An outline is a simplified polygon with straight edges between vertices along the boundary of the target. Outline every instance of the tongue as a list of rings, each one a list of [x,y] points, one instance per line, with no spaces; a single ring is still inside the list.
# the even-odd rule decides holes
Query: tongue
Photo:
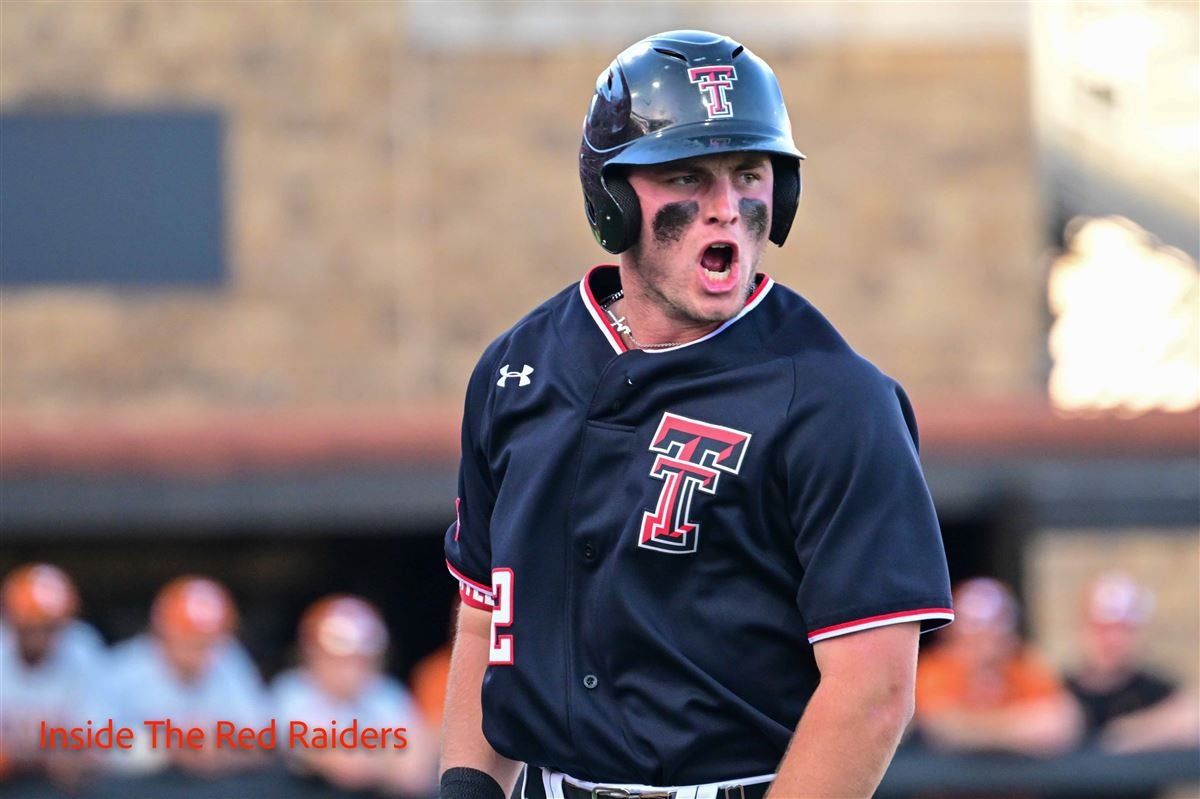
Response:
[[[710,271],[723,271],[727,268],[729,257],[729,249],[710,248],[706,249],[702,256],[701,263],[704,268]]]

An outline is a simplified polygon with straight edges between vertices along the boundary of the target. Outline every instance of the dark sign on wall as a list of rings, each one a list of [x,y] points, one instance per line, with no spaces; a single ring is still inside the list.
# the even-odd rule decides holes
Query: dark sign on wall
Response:
[[[100,284],[130,286],[216,285],[225,275],[221,154],[221,119],[212,111],[64,112],[16,111],[0,114],[0,282],[9,285],[36,284]]]

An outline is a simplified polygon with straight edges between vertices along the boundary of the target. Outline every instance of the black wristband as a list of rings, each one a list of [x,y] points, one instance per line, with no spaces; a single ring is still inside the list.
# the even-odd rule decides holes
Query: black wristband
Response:
[[[446,770],[441,776],[439,790],[439,799],[507,799],[503,789],[495,779],[483,771],[467,767],[455,767]]]

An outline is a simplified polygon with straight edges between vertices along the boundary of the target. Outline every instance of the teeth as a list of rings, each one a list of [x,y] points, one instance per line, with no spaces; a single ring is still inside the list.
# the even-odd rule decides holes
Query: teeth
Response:
[[[730,245],[726,243],[717,243],[710,246],[715,249],[729,249]]]
[[[727,280],[732,276],[732,270],[723,271],[719,272],[713,271],[703,268],[703,270],[708,277],[715,282],[719,282]]]

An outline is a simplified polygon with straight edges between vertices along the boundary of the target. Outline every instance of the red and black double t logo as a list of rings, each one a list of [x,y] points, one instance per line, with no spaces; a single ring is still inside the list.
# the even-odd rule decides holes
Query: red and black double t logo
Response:
[[[655,510],[644,512],[637,546],[665,552],[684,554],[696,552],[700,528],[699,523],[691,520],[691,506],[697,489],[708,494],[716,494],[720,473],[738,474],[751,434],[726,427],[703,422],[670,413],[664,413],[649,449],[657,453],[649,475],[664,482]]]

